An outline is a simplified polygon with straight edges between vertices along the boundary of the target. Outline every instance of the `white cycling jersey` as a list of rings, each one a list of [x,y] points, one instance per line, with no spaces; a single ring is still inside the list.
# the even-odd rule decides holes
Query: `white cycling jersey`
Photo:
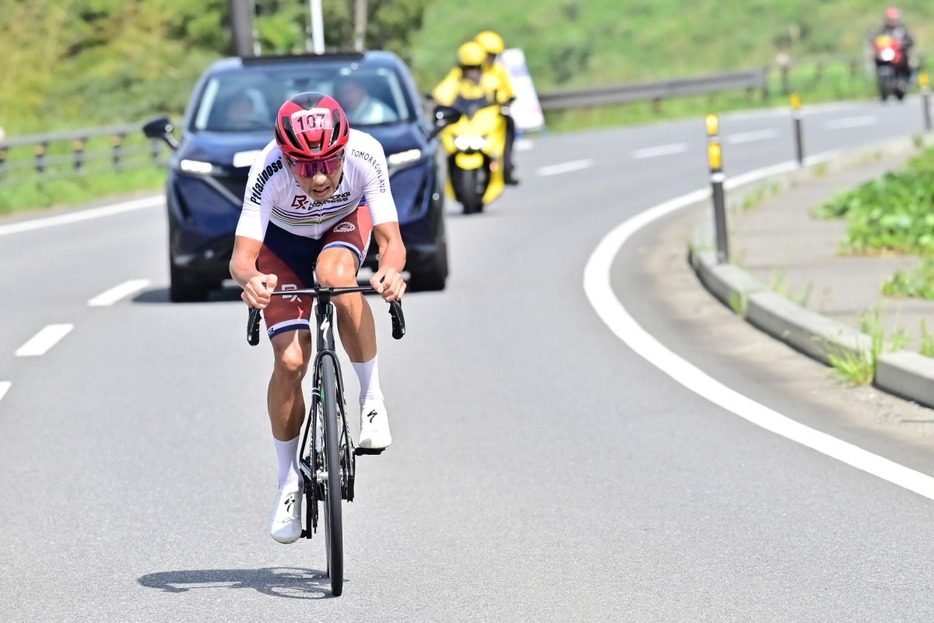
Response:
[[[369,208],[374,226],[398,220],[397,210],[390,190],[388,168],[383,148],[377,140],[367,133],[351,129],[345,149],[342,178],[334,194],[324,202],[313,201],[301,188],[288,169],[283,155],[274,139],[265,147],[250,169],[242,210],[235,235],[260,240],[264,239],[269,222],[295,235],[319,239],[339,221],[364,204]]]

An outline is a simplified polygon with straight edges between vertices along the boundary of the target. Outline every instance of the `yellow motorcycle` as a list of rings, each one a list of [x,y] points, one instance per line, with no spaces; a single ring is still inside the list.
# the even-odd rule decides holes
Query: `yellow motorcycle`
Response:
[[[448,169],[447,194],[462,204],[464,214],[477,213],[501,195],[505,186],[503,160],[506,136],[506,123],[500,111],[500,105],[491,101],[486,97],[470,98],[460,95],[451,106],[439,106],[434,109],[437,121],[443,119],[445,125],[440,131],[440,139],[447,153]]]

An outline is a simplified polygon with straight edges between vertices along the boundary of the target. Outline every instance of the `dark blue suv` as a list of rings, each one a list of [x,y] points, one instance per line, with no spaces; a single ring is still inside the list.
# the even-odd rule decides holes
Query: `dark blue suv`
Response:
[[[315,91],[333,95],[347,108],[351,125],[372,135],[383,145],[389,166],[391,187],[397,205],[402,236],[407,250],[408,283],[412,290],[442,290],[445,286],[448,268],[444,215],[444,186],[433,129],[425,115],[420,94],[406,65],[395,55],[381,50],[355,53],[223,59],[212,64],[199,79],[187,106],[181,140],[174,137],[172,123],[166,118],[155,119],[143,126],[147,137],[165,140],[173,148],[166,191],[169,230],[170,296],[174,302],[203,300],[227,278],[235,228],[240,214],[248,171],[255,155],[272,139],[275,115],[281,103],[298,92]],[[349,81],[363,87],[381,111],[355,119],[341,85]],[[375,267],[375,255],[369,256],[364,266]]]

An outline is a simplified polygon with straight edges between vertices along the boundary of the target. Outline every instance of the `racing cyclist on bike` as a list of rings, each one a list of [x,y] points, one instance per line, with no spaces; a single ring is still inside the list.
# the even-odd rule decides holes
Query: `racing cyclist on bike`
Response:
[[[379,248],[379,265],[369,282],[385,301],[400,300],[407,287],[401,275],[406,258],[395,205],[390,189],[386,159],[381,145],[371,135],[350,128],[345,113],[334,98],[309,91],[288,99],[278,111],[274,136],[251,166],[230,265],[231,276],[243,289],[241,297],[250,307],[262,309],[275,358],[266,402],[279,465],[279,491],[271,524],[271,536],[280,543],[291,543],[300,538],[302,481],[297,462],[299,435],[306,410],[301,386],[312,355],[310,323],[312,300],[307,296],[270,296],[273,289],[288,290],[318,285],[336,287],[357,285],[357,273],[366,255],[372,231]],[[391,444],[388,416],[379,383],[375,326],[371,308],[361,293],[335,296],[338,332],[360,383],[361,421],[359,447],[379,450]]]

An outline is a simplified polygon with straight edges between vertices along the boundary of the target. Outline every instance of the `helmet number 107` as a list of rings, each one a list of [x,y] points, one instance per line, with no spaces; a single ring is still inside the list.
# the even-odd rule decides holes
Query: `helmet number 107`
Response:
[[[323,108],[315,108],[308,110],[300,110],[295,112],[291,115],[293,123],[293,127],[299,132],[306,132],[316,130],[324,130],[333,128],[331,117],[331,111]]]

